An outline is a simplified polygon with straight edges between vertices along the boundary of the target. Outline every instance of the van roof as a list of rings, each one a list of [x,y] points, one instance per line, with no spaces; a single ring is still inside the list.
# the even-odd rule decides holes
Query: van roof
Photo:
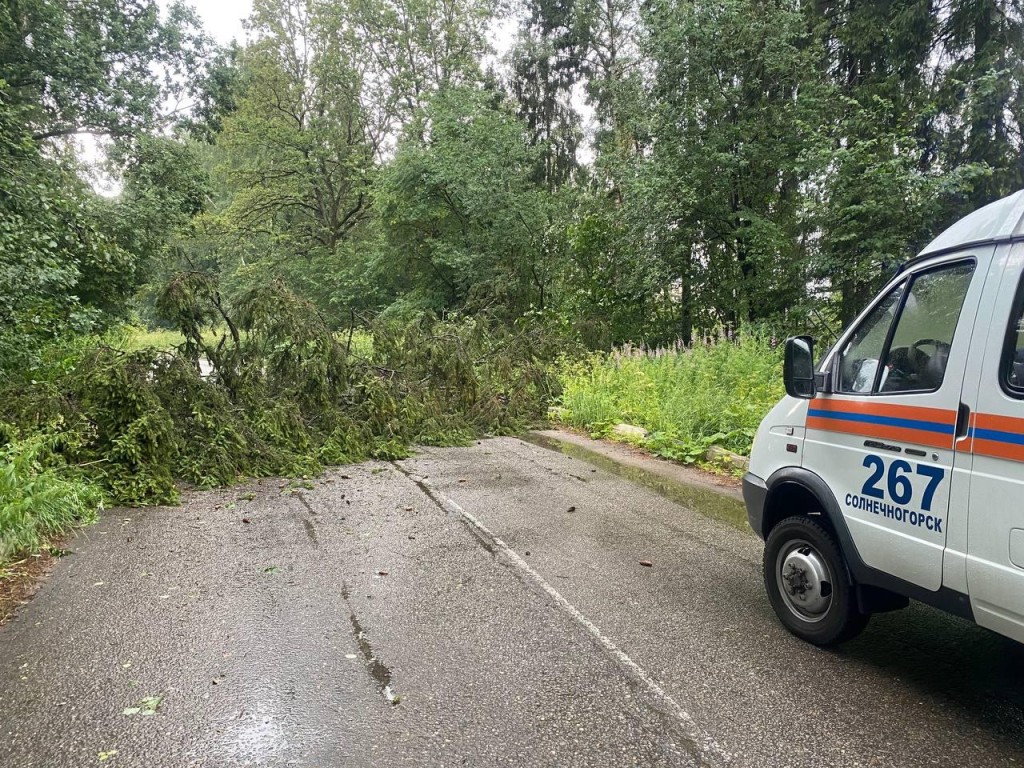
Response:
[[[956,222],[937,237],[920,252],[920,257],[956,250],[964,246],[992,242],[999,242],[1019,238],[1024,239],[1024,189],[975,211]]]

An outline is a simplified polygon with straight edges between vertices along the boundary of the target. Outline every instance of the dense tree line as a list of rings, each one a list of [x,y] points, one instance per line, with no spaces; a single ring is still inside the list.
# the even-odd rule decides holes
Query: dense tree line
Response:
[[[179,322],[160,302],[169,282],[199,275],[218,308],[262,286],[278,284],[307,299],[329,326],[340,329],[372,317],[462,316],[483,313],[508,324],[527,315],[602,348],[626,341],[661,343],[750,326],[831,333],[852,316],[890,270],[963,212],[1024,186],[1022,153],[1024,21],[1018,0],[686,0],[525,0],[511,9],[492,0],[255,0],[247,46],[215,47],[183,4],[162,13],[155,0],[10,0],[0,7],[0,362],[15,367],[53,337],[97,330],[132,313],[149,322]],[[84,133],[104,137],[108,171],[120,180],[119,195],[105,198],[91,190],[74,139]],[[507,51],[495,52],[488,29],[511,12],[518,24]],[[202,322],[224,323],[215,309]]]

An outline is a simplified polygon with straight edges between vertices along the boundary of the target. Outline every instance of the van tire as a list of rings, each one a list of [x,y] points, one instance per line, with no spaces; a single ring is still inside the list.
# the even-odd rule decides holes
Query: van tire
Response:
[[[816,521],[804,515],[797,515],[783,520],[772,529],[766,541],[764,552],[764,579],[769,601],[783,625],[796,636],[815,645],[826,646],[842,643],[858,635],[868,623],[869,615],[858,611],[854,590],[840,550],[830,533]]]

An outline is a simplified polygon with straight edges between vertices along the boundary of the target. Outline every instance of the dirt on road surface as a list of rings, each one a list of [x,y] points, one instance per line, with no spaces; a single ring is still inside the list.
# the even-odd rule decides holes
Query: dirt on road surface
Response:
[[[338,469],[307,485],[268,480],[225,491],[190,494],[180,507],[114,511],[65,545],[69,549],[30,603],[0,630],[0,765],[5,766],[585,766],[1004,766],[1024,763],[1024,653],[1021,646],[923,606],[875,617],[864,635],[838,650],[818,650],[791,637],[777,623],[762,592],[759,542],[744,526],[738,500],[721,494],[705,497],[664,477],[623,476],[620,466],[502,437],[466,448],[426,449],[410,460]]]

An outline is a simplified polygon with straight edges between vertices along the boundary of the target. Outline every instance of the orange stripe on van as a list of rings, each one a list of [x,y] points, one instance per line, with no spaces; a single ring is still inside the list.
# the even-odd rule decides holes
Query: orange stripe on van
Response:
[[[847,422],[830,419],[826,417],[808,416],[806,423],[807,428],[862,436],[905,443],[910,443],[943,449],[951,449],[953,440],[952,436],[926,432],[922,430],[897,427],[886,425]]]
[[[1012,417],[994,414],[974,413],[971,419],[969,438],[961,442],[959,450],[972,452],[977,455],[1024,462],[1024,418]]]
[[[1011,417],[993,414],[975,413],[972,419],[972,428],[981,429],[988,429],[1011,433],[1024,434],[1024,418]]]
[[[917,406],[901,405],[886,403],[878,403],[862,400],[835,400],[823,398],[812,401],[814,409],[834,411],[842,413],[857,413],[936,422],[946,424],[955,424],[957,414],[954,410]]]
[[[944,449],[952,449],[954,440],[953,432],[956,419],[956,411],[945,409],[878,402],[868,399],[848,400],[825,398],[816,398],[808,404],[807,428],[864,436],[898,442],[915,444]]]
[[[977,455],[1006,459],[1013,461],[1024,462],[1024,445],[1017,445],[999,441],[995,441],[978,438],[973,438],[973,452]]]

